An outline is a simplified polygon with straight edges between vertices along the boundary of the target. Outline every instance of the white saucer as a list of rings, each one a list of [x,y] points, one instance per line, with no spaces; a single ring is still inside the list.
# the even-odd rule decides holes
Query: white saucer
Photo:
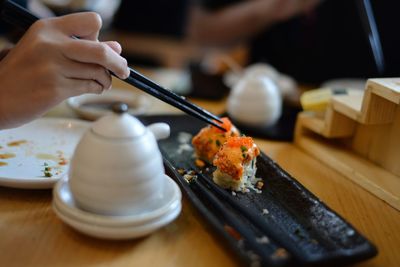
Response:
[[[165,174],[165,179],[163,197],[159,200],[160,205],[146,212],[135,215],[117,216],[113,216],[97,214],[84,210],[77,205],[70,191],[67,177],[57,183],[53,190],[53,200],[59,209],[66,215],[77,220],[88,223],[105,226],[127,226],[138,225],[146,223],[164,215],[170,212],[180,204],[181,200],[181,193],[179,188],[175,182]]]
[[[179,214],[181,210],[181,193],[179,187],[170,177],[166,176],[165,190],[164,194],[165,198],[160,203],[160,207],[156,209],[143,214],[122,216],[109,216],[91,213],[83,210],[76,206],[72,196],[69,190],[67,178],[59,181],[53,191],[54,198],[53,201],[53,208],[58,217],[67,224],[78,231],[94,237],[109,239],[127,239],[139,237],[146,235],[164,226],[174,220]]]
[[[150,106],[150,101],[146,95],[140,94],[130,90],[126,90],[114,88],[99,95],[95,94],[86,94],[70,98],[67,101],[67,105],[77,113],[81,117],[90,120],[95,120],[111,112],[111,104],[117,102],[122,102],[126,103],[129,107],[128,113],[134,115],[138,115],[142,114],[147,111]]]
[[[76,230],[82,233],[90,236],[99,238],[104,239],[108,239],[119,240],[136,238],[145,236],[172,222],[181,212],[181,203],[174,209],[170,212],[161,217],[147,223],[141,225],[129,226],[122,226],[112,227],[86,223],[76,220],[73,218],[69,217],[59,210],[54,201],[53,203],[53,209],[59,218],[64,222]]]

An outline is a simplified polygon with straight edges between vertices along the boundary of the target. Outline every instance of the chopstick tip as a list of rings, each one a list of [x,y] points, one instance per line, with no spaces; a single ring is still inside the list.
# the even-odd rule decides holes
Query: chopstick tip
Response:
[[[215,121],[211,121],[210,123],[215,127],[223,131],[223,132],[227,132],[227,129],[222,126],[222,120],[221,122]]]

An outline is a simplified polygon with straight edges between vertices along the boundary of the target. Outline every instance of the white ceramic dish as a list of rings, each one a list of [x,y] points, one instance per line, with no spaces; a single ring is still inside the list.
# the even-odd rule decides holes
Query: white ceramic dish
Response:
[[[91,120],[95,120],[111,112],[111,107],[112,103],[118,102],[122,102],[126,103],[129,107],[128,113],[134,115],[138,115],[142,114],[147,111],[150,106],[150,102],[147,96],[142,94],[136,93],[132,91],[114,88],[107,91],[100,95],[94,94],[85,94],[80,96],[69,98],[67,101],[67,105],[77,113],[81,117],[85,119]]]
[[[342,79],[335,79],[326,81],[319,86],[322,88],[333,88],[331,89],[340,88],[353,89],[364,90],[367,82],[367,80],[354,78],[353,79],[349,78],[346,78]]]
[[[176,183],[171,178],[167,177],[169,186],[166,186],[166,191],[173,191],[171,199],[175,198],[179,198],[179,201],[167,202],[171,204],[161,203],[163,207],[159,207],[165,211],[154,218],[147,220],[142,220],[146,215],[130,216],[115,218],[113,216],[103,216],[95,214],[90,214],[86,212],[84,216],[81,216],[83,211],[77,212],[80,207],[72,206],[65,210],[65,205],[73,205],[73,202],[65,202],[61,205],[59,200],[66,198],[59,196],[54,198],[53,205],[53,209],[57,216],[64,222],[76,230],[90,236],[105,239],[113,239],[117,240],[137,238],[147,235],[172,222],[180,213],[182,208],[180,199],[181,193]],[[66,182],[64,180],[60,182],[60,190],[56,189],[54,191],[55,195],[59,194]],[[71,213],[71,209],[75,210],[74,214]],[[115,219],[115,225],[111,222]],[[132,219],[130,224],[128,219]],[[122,220],[125,224],[120,224]]]
[[[42,118],[17,128],[0,131],[0,151],[2,166],[0,166],[0,185],[5,186],[19,188],[36,189],[51,188],[59,179],[65,175],[69,167],[69,161],[78,142],[83,134],[89,127],[90,123],[78,120],[69,119],[47,118]],[[45,163],[52,168],[50,172],[52,176],[46,178],[44,174]],[[10,146],[13,141],[20,145]],[[3,159],[8,155],[16,155],[13,157]],[[64,159],[68,160],[63,164],[58,164]]]
[[[105,226],[130,226],[143,224],[163,216],[177,208],[181,202],[181,193],[179,188],[175,182],[165,174],[165,181],[164,185],[163,196],[157,207],[150,207],[149,212],[141,213],[136,215],[118,216],[108,216],[89,212],[84,210],[77,206],[72,194],[71,194],[67,178],[60,180],[53,189],[53,200],[58,208],[64,214],[69,217],[82,222]]]
[[[63,213],[53,204],[53,209],[59,218],[67,224],[79,232],[94,237],[103,239],[120,240],[137,238],[145,236],[157,230],[173,221],[180,214],[181,210],[181,204],[176,209],[162,217],[154,221],[139,226],[113,227],[102,226],[90,224],[78,221],[68,216]]]

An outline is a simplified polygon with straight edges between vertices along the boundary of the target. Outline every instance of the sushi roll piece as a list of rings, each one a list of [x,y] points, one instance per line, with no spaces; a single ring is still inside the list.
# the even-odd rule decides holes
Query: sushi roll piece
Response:
[[[250,188],[254,188],[254,184],[258,181],[255,177],[256,169],[256,157],[261,153],[251,137],[232,137],[227,139],[227,141],[221,148],[215,156],[212,164],[217,167],[213,174],[213,179],[215,183],[222,187],[236,191],[241,191],[246,192]]]
[[[239,136],[239,132],[235,126],[231,122],[228,118],[225,117],[221,119],[223,122],[222,127],[227,130],[225,132],[215,127],[210,125],[201,129],[199,133],[192,138],[192,144],[195,150],[196,157],[205,161],[211,164],[213,161],[215,155],[226,141],[230,137]]]

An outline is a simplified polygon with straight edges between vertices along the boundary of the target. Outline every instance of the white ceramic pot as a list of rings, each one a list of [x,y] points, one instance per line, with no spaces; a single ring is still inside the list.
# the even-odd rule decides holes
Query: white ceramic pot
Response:
[[[282,73],[278,72],[275,68],[268,64],[262,63],[255,63],[247,67],[241,72],[228,72],[224,77],[224,82],[228,87],[233,88],[242,80],[248,77],[262,76],[267,77],[271,79],[275,82],[283,97],[291,97],[296,91],[298,86],[295,80],[291,77]]]
[[[71,161],[69,177],[70,188],[76,202],[81,208],[91,212],[107,215],[121,215],[136,214],[144,212],[162,198],[164,175],[163,161],[156,140],[168,137],[170,130],[168,125],[164,123],[153,124],[146,128],[138,119],[125,113],[114,113],[97,120],[84,135],[78,144]]]
[[[242,79],[232,90],[228,98],[227,109],[229,116],[239,123],[246,125],[258,127],[265,127],[273,124],[278,120],[281,115],[282,109],[282,97],[279,89],[270,77],[259,75],[250,75]]]

